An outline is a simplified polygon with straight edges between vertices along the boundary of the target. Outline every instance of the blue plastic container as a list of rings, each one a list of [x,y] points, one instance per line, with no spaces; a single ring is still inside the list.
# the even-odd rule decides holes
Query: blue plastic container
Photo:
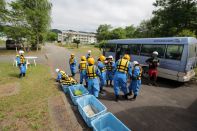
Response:
[[[92,126],[94,131],[132,131],[127,127],[118,119],[111,113],[107,112],[109,113],[103,114],[105,115],[100,116],[91,122]]]
[[[91,95],[86,95],[82,97],[81,97],[77,100],[78,108],[79,111],[84,120],[89,127],[92,127],[91,122],[92,121],[101,115],[105,113],[106,113],[107,109],[95,96]],[[96,109],[96,111],[94,115],[90,116],[87,116],[89,115],[85,112],[83,108],[86,106],[89,105],[95,109]]]
[[[77,104],[76,100],[81,97],[85,95],[88,95],[89,94],[88,90],[83,86],[85,85],[79,84],[71,86],[69,88],[69,93],[72,100],[74,104],[74,105],[78,105]],[[80,90],[82,93],[83,94],[79,96],[75,96],[74,94],[75,90]]]
[[[69,93],[69,88],[70,86],[69,85],[65,85],[61,84],[61,86],[65,94]]]

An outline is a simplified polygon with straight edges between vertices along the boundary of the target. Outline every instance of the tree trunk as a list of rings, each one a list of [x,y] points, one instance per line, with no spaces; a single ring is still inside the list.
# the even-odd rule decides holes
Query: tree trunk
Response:
[[[39,46],[38,48],[39,44],[39,35],[37,31],[36,38],[36,49],[38,52],[39,48]]]

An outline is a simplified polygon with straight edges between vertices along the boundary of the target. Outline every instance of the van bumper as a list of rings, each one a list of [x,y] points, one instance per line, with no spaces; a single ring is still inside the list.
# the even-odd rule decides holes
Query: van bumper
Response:
[[[194,70],[190,70],[192,71],[188,71],[187,73],[183,73],[186,75],[179,75],[181,73],[178,73],[178,77],[178,81],[182,82],[186,82],[191,80],[195,75],[195,71]]]

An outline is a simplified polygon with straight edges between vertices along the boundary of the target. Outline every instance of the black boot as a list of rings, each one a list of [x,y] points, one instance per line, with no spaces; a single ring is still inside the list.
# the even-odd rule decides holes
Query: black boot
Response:
[[[125,100],[128,100],[128,95],[126,95],[128,94],[124,95]]]
[[[19,76],[20,79],[22,77],[22,73],[20,73]]]
[[[110,79],[110,87],[113,87],[112,82]]]
[[[108,88],[109,84],[108,85],[109,81],[107,79],[106,81],[106,85]]]
[[[25,75],[27,74],[23,73],[23,77],[25,77]]]
[[[115,97],[115,101],[118,102],[119,98],[119,95],[116,95]]]
[[[132,95],[132,91],[129,91],[128,96],[131,96]]]
[[[136,100],[137,95],[134,95],[132,99],[132,100]]]

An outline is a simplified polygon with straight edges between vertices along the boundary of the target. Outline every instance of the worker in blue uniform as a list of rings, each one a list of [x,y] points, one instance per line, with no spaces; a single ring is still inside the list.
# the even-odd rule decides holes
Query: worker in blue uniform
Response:
[[[134,95],[132,99],[133,100],[135,100],[139,93],[139,92],[141,85],[141,80],[142,72],[142,68],[137,61],[134,61],[133,63],[134,67],[133,65],[132,75],[132,79],[131,83],[129,87],[129,95],[133,95],[132,94],[133,91]]]
[[[103,93],[103,89],[106,84],[106,68],[105,63],[106,57],[102,55],[99,57],[98,64],[98,69],[99,69],[101,73],[100,82],[100,93],[102,94]]]
[[[64,71],[57,68],[56,70],[57,76],[56,81],[64,85],[70,85],[77,84],[77,81],[71,77],[66,74],[66,72],[64,72]]]
[[[91,50],[88,50],[88,52],[86,56],[86,60],[88,61],[88,59],[92,57],[91,54]]]
[[[87,57],[83,56],[82,55],[81,60],[78,67],[80,74],[80,84],[83,84],[83,80],[85,80],[86,84],[86,86],[88,86],[87,83],[86,71],[87,63],[86,58]]]
[[[114,75],[115,62],[113,60],[113,56],[110,55],[107,60],[106,67],[107,71],[106,72],[106,78],[107,86],[111,86],[112,88],[112,83]]]
[[[99,83],[99,79],[97,78],[101,76],[101,74],[97,66],[93,64],[95,64],[95,62],[94,58],[89,58],[88,61],[88,65],[86,69],[86,73],[88,80],[88,89],[89,93],[95,96],[96,97],[100,96],[99,95],[100,88]]]
[[[19,52],[20,56],[20,60],[18,61],[19,63],[18,64],[20,71],[19,78],[24,77],[25,77],[26,73],[26,60],[24,56],[24,51],[20,50]]]
[[[69,60],[70,68],[73,79],[74,78],[76,73],[76,68],[77,62],[74,54],[71,54],[71,58]]]
[[[61,79],[65,79],[66,75],[67,76],[65,72],[57,68],[56,71],[57,75],[56,82],[60,82]]]
[[[132,69],[130,61],[130,56],[127,54],[126,53],[123,57],[123,58],[120,59],[116,62],[115,67],[114,83],[115,100],[116,101],[120,100],[119,99],[119,89],[121,89],[122,90],[124,94],[124,98],[127,99],[128,99],[127,88],[127,76],[128,74],[131,78],[132,74]]]
[[[20,60],[20,56],[21,55],[17,54],[15,59],[16,61],[17,66],[19,67]]]

